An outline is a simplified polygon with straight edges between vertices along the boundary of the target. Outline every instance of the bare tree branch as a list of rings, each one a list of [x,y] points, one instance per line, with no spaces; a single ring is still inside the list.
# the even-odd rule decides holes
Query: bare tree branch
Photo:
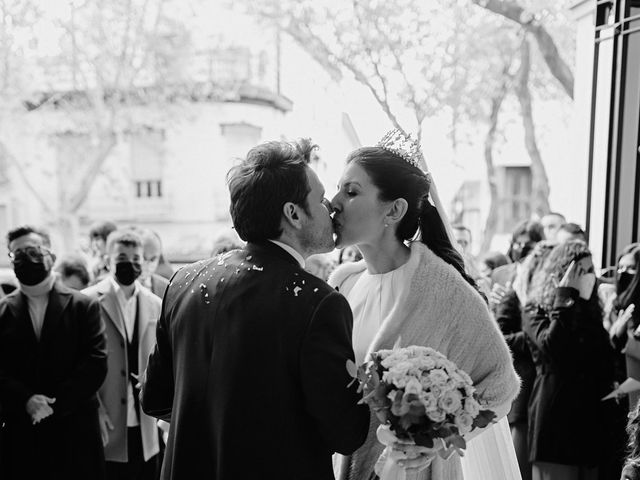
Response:
[[[94,154],[89,167],[80,182],[79,190],[75,193],[71,199],[68,210],[72,213],[76,213],[86,200],[95,180],[98,176],[105,161],[108,157],[116,143],[116,137],[112,130],[103,134],[104,136],[100,138],[100,142]]]
[[[307,31],[300,30],[300,25],[294,25],[290,23],[282,27],[283,31],[289,35],[308,52],[310,39],[316,48],[322,50],[325,59],[321,65],[326,64],[329,59],[334,59],[336,63],[352,73],[357,81],[368,88],[395,128],[405,131],[393,113],[389,104],[380,94],[364,72],[363,72],[344,57],[334,54],[324,42],[316,35],[311,30],[308,25],[305,25]]]
[[[3,142],[0,142],[0,158],[5,159],[16,171],[26,187],[33,195],[35,199],[36,199],[47,216],[51,217],[55,217],[55,213],[52,210],[49,205],[33,185],[26,173],[24,168],[7,148]]]
[[[536,40],[540,51],[551,73],[559,82],[569,97],[573,99],[574,81],[574,77],[571,69],[562,58],[553,38],[542,24],[531,14],[515,1],[507,0],[472,0],[473,3],[494,13],[502,16],[522,26],[525,30],[533,35]]]

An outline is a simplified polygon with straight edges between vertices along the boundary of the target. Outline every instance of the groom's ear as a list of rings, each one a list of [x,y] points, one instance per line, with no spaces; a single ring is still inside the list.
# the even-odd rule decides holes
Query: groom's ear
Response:
[[[296,229],[300,229],[302,226],[300,215],[300,207],[294,203],[290,202],[286,202],[283,207],[283,213],[284,221]]]
[[[390,203],[385,219],[385,223],[390,225],[399,223],[402,219],[406,213],[408,209],[408,205],[407,201],[403,198],[399,198]]]

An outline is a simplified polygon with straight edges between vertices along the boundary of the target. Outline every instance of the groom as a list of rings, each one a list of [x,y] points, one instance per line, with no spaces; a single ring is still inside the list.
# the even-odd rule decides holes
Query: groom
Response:
[[[306,139],[297,143],[267,142],[252,149],[243,162],[228,173],[232,219],[239,236],[248,242],[246,248],[184,267],[173,278],[166,293],[157,330],[157,344],[150,357],[141,395],[144,412],[171,422],[162,475],[162,479],[213,478],[217,480],[258,479],[333,479],[331,454],[350,454],[364,442],[368,429],[368,407],[357,404],[359,397],[345,368],[347,359],[354,359],[351,343],[352,315],[346,299],[322,281],[303,270],[307,256],[332,250],[334,246],[330,202],[324,198],[324,189],[308,163],[314,146]]]

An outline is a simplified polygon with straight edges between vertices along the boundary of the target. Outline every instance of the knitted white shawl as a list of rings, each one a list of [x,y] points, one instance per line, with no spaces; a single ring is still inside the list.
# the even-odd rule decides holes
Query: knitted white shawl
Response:
[[[491,316],[484,300],[461,276],[453,267],[442,260],[420,241],[411,244],[411,255],[407,266],[413,273],[411,283],[403,292],[390,313],[384,320],[370,347],[368,352],[392,348],[400,338],[400,346],[420,345],[431,347],[445,355],[471,376],[483,405],[504,415],[519,391],[519,380],[514,370],[511,355],[497,324]],[[350,457],[351,467],[347,477],[347,462],[343,462],[340,479],[359,480],[368,480],[383,448],[376,438],[375,432],[379,424],[373,415],[368,437],[364,445]],[[455,455],[449,460],[435,459],[431,467],[422,474],[421,479],[444,480],[463,479],[459,457]],[[349,277],[360,274],[367,266],[362,262],[340,265],[329,278],[329,284],[339,289]]]

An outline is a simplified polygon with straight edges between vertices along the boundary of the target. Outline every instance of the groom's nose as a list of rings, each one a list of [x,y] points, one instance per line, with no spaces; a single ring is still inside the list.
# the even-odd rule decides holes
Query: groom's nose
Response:
[[[333,214],[334,210],[332,205],[330,201],[326,198],[325,197],[322,201],[322,203],[325,207],[328,210],[329,214]]]
[[[338,194],[336,194],[331,201],[332,209],[332,213],[337,212],[339,210],[337,206],[338,200],[337,202],[338,196]]]

